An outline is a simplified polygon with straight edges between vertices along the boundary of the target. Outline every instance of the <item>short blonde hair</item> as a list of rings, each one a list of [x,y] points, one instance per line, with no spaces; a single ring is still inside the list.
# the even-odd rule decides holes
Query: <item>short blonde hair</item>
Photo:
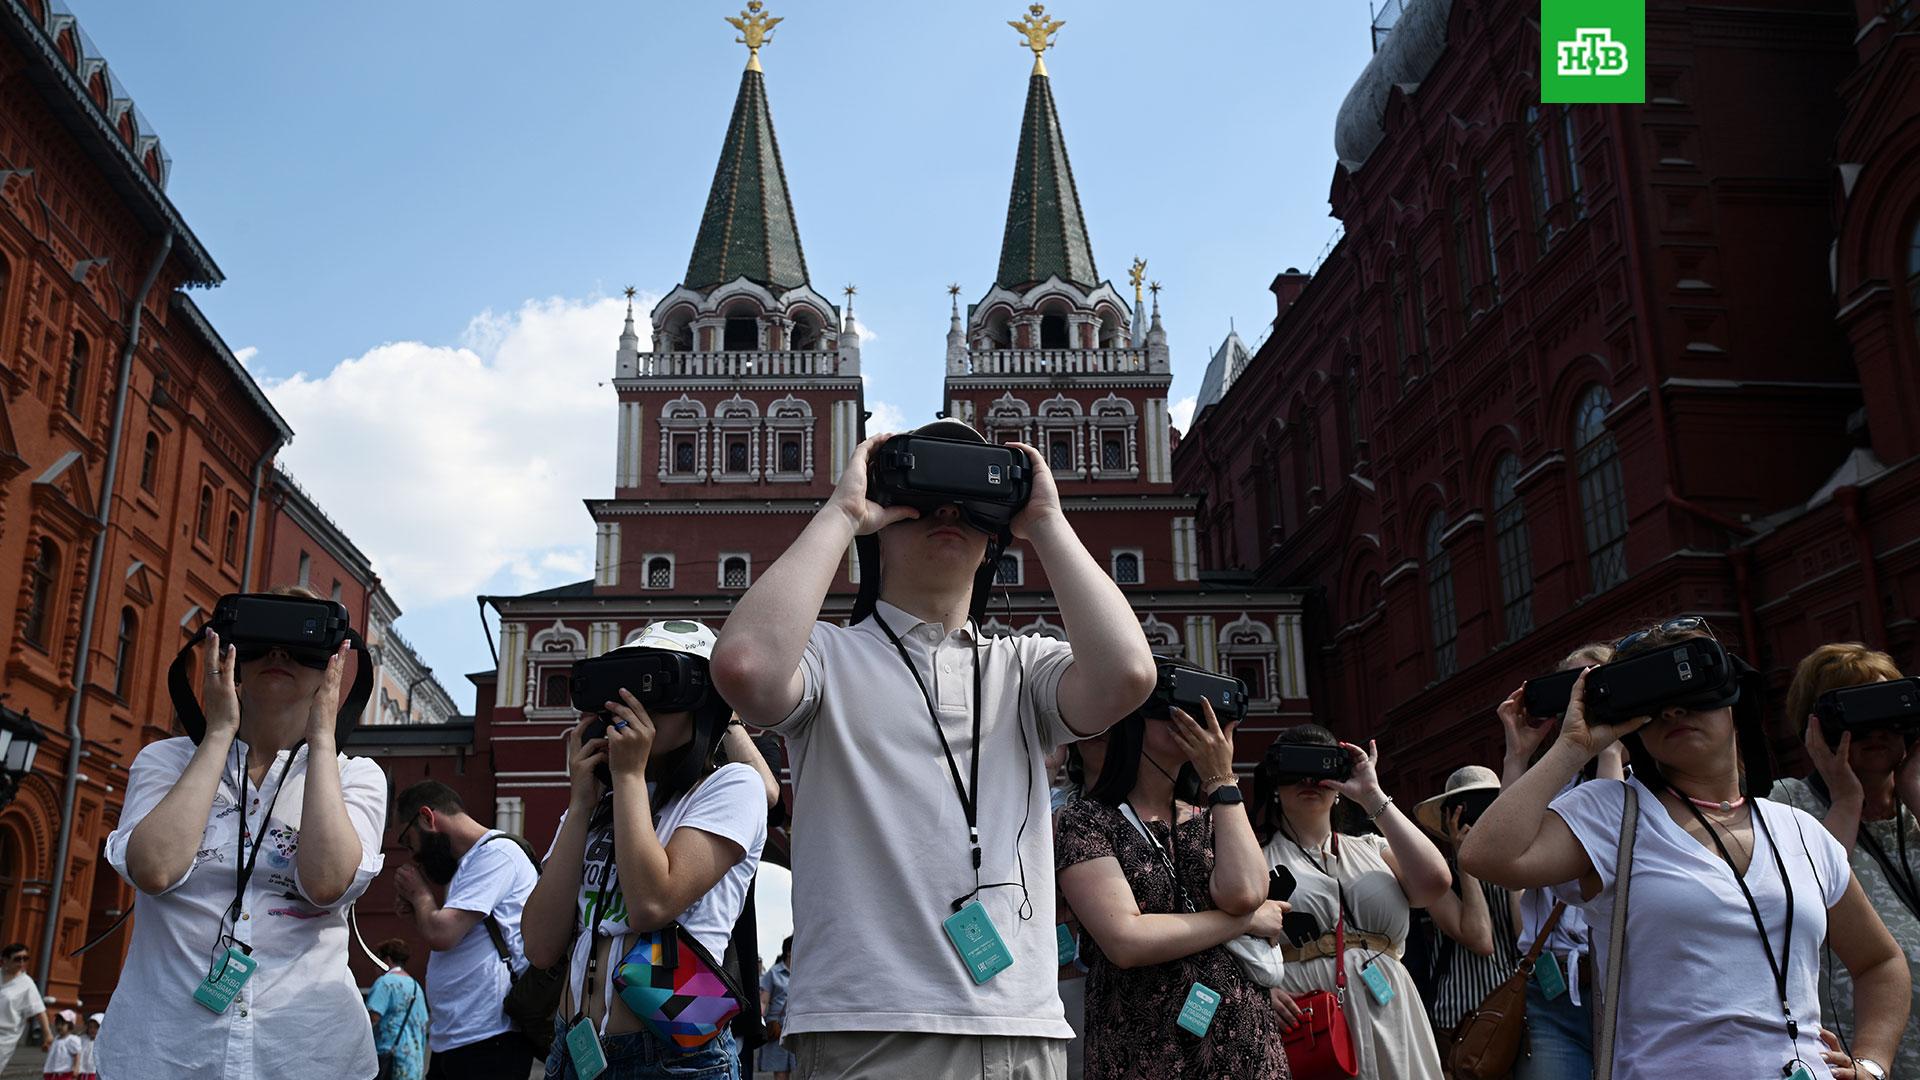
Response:
[[[276,584],[269,587],[266,591],[272,595],[291,597],[312,600],[318,600],[323,599],[319,594],[307,586],[294,584]]]
[[[1599,665],[1607,663],[1613,659],[1614,647],[1608,642],[1590,642],[1571,651],[1560,663],[1559,670],[1564,671],[1577,669],[1590,665]]]
[[[1797,666],[1786,696],[1787,715],[1803,734],[1817,699],[1831,690],[1904,677],[1888,653],[1871,649],[1859,641],[1822,644],[1801,660]]]

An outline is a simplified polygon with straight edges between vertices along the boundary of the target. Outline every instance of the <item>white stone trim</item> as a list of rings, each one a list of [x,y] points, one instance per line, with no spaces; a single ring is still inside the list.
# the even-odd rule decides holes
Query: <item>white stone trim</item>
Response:
[[[640,587],[645,590],[666,590],[674,587],[676,569],[674,553],[669,552],[651,552],[644,555],[641,562],[641,576]],[[657,559],[666,559],[668,566],[668,583],[664,586],[657,586],[652,583],[652,563]]]
[[[621,526],[619,522],[599,522],[596,526],[595,586],[609,587],[618,585],[620,576],[620,538]]]
[[[1146,572],[1144,554],[1140,548],[1115,548],[1110,551],[1108,573],[1118,585],[1146,585]],[[1118,566],[1121,558],[1129,555],[1133,557],[1135,569],[1135,580],[1128,582],[1121,581],[1118,572]]]
[[[744,590],[752,585],[752,558],[750,552],[719,552],[716,559],[716,588],[724,590]],[[740,585],[726,585],[726,566],[731,559],[741,559],[745,569],[745,582]]]

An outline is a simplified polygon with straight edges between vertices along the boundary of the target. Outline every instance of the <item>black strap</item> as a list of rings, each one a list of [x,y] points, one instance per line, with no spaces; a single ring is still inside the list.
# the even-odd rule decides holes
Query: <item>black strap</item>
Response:
[[[1785,893],[1786,911],[1784,942],[1781,954],[1777,957],[1756,901],[1718,832],[1686,793],[1674,789],[1709,835],[1734,877],[1747,904],[1761,941],[1769,967],[1773,975],[1788,1033],[1797,1050],[1798,1024],[1791,1011],[1787,985],[1791,961],[1791,946],[1795,913],[1794,891],[1784,863],[1764,815],[1756,803],[1749,802],[1750,813],[1767,842]]]
[[[1897,808],[1894,820],[1904,873],[1896,871],[1885,851],[1869,832],[1865,820],[1859,824],[1858,838],[1879,864],[1895,894],[1916,918],[1920,918],[1920,886],[1914,879],[1906,854],[1906,834],[1903,817],[1904,808]]]
[[[921,692],[948,765],[968,826],[971,857],[977,892],[980,886],[982,855],[977,820],[979,780],[979,765],[982,754],[981,739],[981,676],[977,647],[972,650],[972,672],[974,692],[972,706],[972,752],[969,773],[971,783],[963,781],[932,696],[924,680],[908,655],[900,638],[877,612],[873,616],[891,642]]]
[[[482,919],[489,933],[500,959],[508,965],[510,980],[513,976],[511,952],[506,943],[503,930],[490,910]],[[501,831],[495,831],[475,845],[476,849],[496,840],[504,839],[512,841],[512,846],[526,854],[525,850],[513,836]],[[540,870],[539,864],[529,856],[537,875]]]
[[[1178,897],[1188,914],[1199,910],[1192,900],[1178,869],[1177,800],[1170,808],[1169,828],[1173,851],[1171,855],[1152,833],[1146,822],[1129,803],[1124,803],[1123,816],[1130,814],[1140,833],[1147,841],[1161,864],[1170,874]]]
[[[259,851],[270,827],[271,817],[291,767],[304,743],[304,738],[293,745],[281,767],[275,787],[260,821],[260,829],[254,834],[251,852],[246,849],[246,836],[249,829],[247,811],[248,782],[244,762],[237,767],[236,794],[240,816],[240,827],[237,833],[236,882],[234,898],[223,919],[223,934],[226,923],[238,919],[244,904],[244,892],[255,870]],[[247,944],[236,942],[244,953],[250,954],[251,948]],[[232,749],[238,752],[237,740]]]

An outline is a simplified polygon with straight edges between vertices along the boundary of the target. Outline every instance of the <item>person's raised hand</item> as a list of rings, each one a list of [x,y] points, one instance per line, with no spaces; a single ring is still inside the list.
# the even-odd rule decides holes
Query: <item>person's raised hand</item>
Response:
[[[644,777],[656,733],[654,721],[634,695],[624,688],[619,691],[621,700],[607,702],[606,707],[613,720],[606,733],[607,748],[611,771],[615,777]]]
[[[1464,806],[1456,805],[1448,813],[1443,823],[1442,837],[1457,854],[1472,826],[1464,821]]]
[[[309,705],[305,737],[310,744],[332,745],[335,738],[343,672],[347,657],[352,647],[350,642],[343,641],[333,655],[328,658],[321,683]]]
[[[1323,780],[1320,786],[1332,788],[1353,801],[1370,815],[1385,802],[1386,796],[1378,780],[1378,754],[1376,741],[1370,740],[1365,750],[1355,744],[1344,742],[1340,744],[1353,758],[1353,772],[1349,779],[1343,781]]]
[[[1234,734],[1239,721],[1222,726],[1209,701],[1202,699],[1204,721],[1198,721],[1180,708],[1171,708],[1172,735],[1184,754],[1201,776],[1203,793],[1234,781]]]
[[[1523,684],[1498,705],[1497,714],[1502,724],[1505,741],[1505,753],[1508,758],[1530,761],[1535,752],[1553,728],[1553,721],[1549,719],[1536,725],[1526,712],[1524,703],[1525,685]]]
[[[1807,726],[1803,741],[1810,760],[1828,788],[1830,801],[1836,805],[1859,807],[1864,803],[1864,788],[1851,766],[1850,757],[1852,732],[1842,733],[1837,746],[1829,746],[1818,714],[1810,714],[1807,719]],[[1908,771],[1904,762],[1901,771],[1903,775]]]
[[[209,629],[203,656],[201,695],[207,733],[237,734],[240,709],[235,678],[237,663],[237,647],[222,644],[217,633]]]
[[[569,729],[566,735],[566,750],[570,787],[570,809],[577,813],[590,813],[605,794],[605,786],[596,774],[597,767],[608,761],[608,741],[603,735],[589,739],[584,737],[586,728],[599,718],[593,714],[584,714],[578,723]]]
[[[827,505],[846,515],[853,527],[856,536],[869,535],[895,522],[919,517],[919,510],[904,506],[882,507],[868,497],[867,485],[869,464],[873,453],[895,433],[881,433],[867,439],[855,448]]]
[[[1043,455],[1034,447],[1026,443],[1017,442],[1009,444],[1025,453],[1033,476],[1029,500],[1012,521],[1010,527],[1012,535],[1020,539],[1030,539],[1034,530],[1044,521],[1064,516],[1054,476]]]

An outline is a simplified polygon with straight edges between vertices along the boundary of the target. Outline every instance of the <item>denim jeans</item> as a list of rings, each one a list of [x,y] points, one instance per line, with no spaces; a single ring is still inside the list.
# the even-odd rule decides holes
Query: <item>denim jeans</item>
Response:
[[[1574,1005],[1566,992],[1549,1002],[1537,981],[1529,980],[1527,987],[1527,1021],[1529,1052],[1515,1065],[1514,1080],[1590,1080],[1593,1069],[1592,1057],[1591,1004]]]
[[[666,1044],[650,1031],[643,1029],[635,1032],[602,1036],[601,1043],[608,1067],[599,1080],[741,1080],[738,1045],[732,1033],[725,1030],[699,1050],[683,1052]],[[549,1080],[575,1080],[576,1076],[566,1041],[567,1027],[557,1022],[555,1040],[546,1063],[545,1077]]]

